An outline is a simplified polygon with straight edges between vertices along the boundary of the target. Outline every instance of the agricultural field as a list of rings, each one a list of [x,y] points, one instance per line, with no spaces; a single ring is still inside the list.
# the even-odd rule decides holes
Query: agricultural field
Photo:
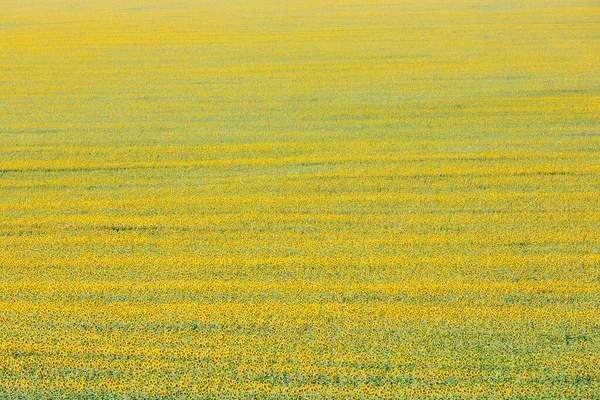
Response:
[[[600,399],[600,3],[596,0],[352,0],[46,0],[0,0],[0,399]]]

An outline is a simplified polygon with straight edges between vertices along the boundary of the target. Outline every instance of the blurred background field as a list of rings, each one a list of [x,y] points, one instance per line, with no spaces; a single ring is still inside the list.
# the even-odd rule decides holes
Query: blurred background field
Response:
[[[600,4],[596,1],[385,1],[381,0],[237,1],[0,1],[0,397],[5,398],[471,398],[600,398]]]

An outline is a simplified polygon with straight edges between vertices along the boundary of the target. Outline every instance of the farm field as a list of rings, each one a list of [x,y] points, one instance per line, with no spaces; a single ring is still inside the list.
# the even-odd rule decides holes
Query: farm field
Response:
[[[600,399],[600,2],[593,0],[458,0],[454,1],[360,0],[220,0],[47,0],[0,0],[0,399],[381,399]]]

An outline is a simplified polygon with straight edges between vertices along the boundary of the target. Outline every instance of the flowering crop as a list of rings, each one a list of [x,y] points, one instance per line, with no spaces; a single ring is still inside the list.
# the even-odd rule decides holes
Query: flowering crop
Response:
[[[45,2],[0,1],[0,398],[241,398],[285,399],[308,398],[600,398],[600,5],[594,0],[454,1],[325,0],[289,1],[50,0]]]

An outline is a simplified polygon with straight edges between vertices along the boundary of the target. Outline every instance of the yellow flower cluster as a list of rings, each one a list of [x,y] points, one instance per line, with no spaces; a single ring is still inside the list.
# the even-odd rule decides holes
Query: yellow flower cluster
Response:
[[[45,2],[0,1],[0,398],[212,399],[600,398],[600,36],[600,4],[593,0],[508,1],[272,0],[244,1],[49,0]]]

